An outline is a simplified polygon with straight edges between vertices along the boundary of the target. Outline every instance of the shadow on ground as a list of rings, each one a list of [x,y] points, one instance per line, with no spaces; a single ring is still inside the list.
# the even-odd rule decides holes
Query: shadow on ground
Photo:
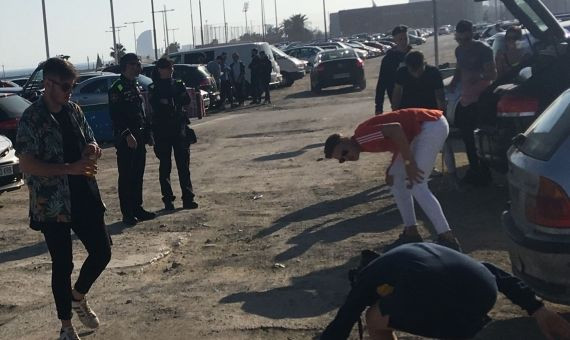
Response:
[[[271,161],[287,159],[297,157],[303,154],[308,150],[319,148],[324,146],[324,143],[318,143],[314,144],[308,145],[296,151],[286,152],[282,152],[269,155],[263,156],[253,159],[253,161],[257,161],[259,162],[266,161]]]

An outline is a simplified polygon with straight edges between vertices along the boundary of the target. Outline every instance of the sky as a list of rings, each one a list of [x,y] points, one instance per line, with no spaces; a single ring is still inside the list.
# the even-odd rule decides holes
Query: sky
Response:
[[[106,60],[111,60],[109,54],[112,41],[111,24],[110,0],[45,0],[50,56],[61,54],[70,55],[73,63],[86,63],[89,56],[91,63],[95,60],[98,53]],[[6,71],[24,68],[34,68],[38,63],[46,58],[41,0],[0,0],[2,9],[0,15],[0,67],[4,66]],[[322,0],[264,0],[266,23],[275,25],[275,2],[277,6],[278,23],[294,14],[304,14],[308,17],[310,26],[324,30]],[[163,9],[172,9],[167,18],[169,28],[179,28],[169,34],[172,42],[172,33],[181,45],[192,44],[190,17],[190,1],[193,7],[194,26],[199,28],[199,17],[198,0],[154,0],[155,11]],[[114,8],[115,26],[122,26],[125,22],[145,21],[135,25],[137,35],[146,30],[152,29],[151,0],[113,0]],[[202,15],[204,23],[222,26],[224,22],[222,6],[223,0],[202,0]],[[225,0],[227,26],[246,26],[243,10],[245,0]],[[326,13],[332,13],[347,9],[367,7],[372,6],[372,0],[326,0]],[[248,25],[252,22],[254,26],[261,26],[261,0],[249,0]],[[120,40],[128,51],[134,51],[133,25],[128,25],[119,32]],[[163,46],[163,33],[162,14],[157,13],[155,17],[157,34],[157,45]],[[407,0],[374,0],[378,6],[408,2]],[[199,38],[199,30],[195,33]]]

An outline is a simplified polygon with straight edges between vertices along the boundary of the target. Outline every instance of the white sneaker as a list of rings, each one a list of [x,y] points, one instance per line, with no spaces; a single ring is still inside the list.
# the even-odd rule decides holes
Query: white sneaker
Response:
[[[80,301],[76,301],[72,300],[72,309],[77,315],[79,319],[85,326],[89,328],[94,329],[99,327],[99,320],[97,316],[90,307],[85,297]]]
[[[81,340],[73,326],[69,326],[71,327],[67,327],[61,328],[60,333],[59,340]]]

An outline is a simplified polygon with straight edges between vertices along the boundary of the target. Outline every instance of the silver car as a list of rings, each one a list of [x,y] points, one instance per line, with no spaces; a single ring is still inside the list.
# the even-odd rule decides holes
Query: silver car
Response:
[[[12,143],[7,137],[0,135],[0,194],[4,192],[19,189],[24,183],[19,166],[19,160],[16,156]]]
[[[108,73],[103,75],[90,78],[83,81],[77,84],[72,91],[71,100],[81,106],[93,105],[108,104],[108,91],[115,80],[119,79],[120,75],[111,73]],[[152,84],[152,80],[144,75],[138,75],[137,80],[143,91],[147,91],[150,84]]]
[[[513,272],[546,299],[557,303],[570,304],[570,125],[570,90],[567,90],[556,99],[524,133],[517,136],[508,152],[509,171],[508,178],[511,204],[509,209],[503,213],[503,224],[511,241],[509,249]]]

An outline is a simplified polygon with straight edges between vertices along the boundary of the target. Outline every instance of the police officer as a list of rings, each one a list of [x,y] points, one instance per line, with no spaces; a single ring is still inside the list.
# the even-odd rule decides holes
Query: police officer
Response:
[[[479,262],[468,256],[443,246],[431,243],[413,243],[397,247],[381,256],[369,251],[364,251],[360,266],[354,276],[353,286],[344,304],[340,308],[334,320],[330,323],[321,336],[320,340],[339,340],[348,338],[352,328],[366,307],[370,306],[366,313],[367,326],[371,340],[397,340],[394,329],[425,337],[445,339],[465,339],[474,337],[491,319],[486,315],[495,305],[498,290],[511,301],[523,309],[536,320],[538,326],[547,339],[570,339],[570,324],[557,314],[546,307],[536,296],[534,292],[520,280],[492,264]]]
[[[152,137],[148,126],[143,104],[143,100],[136,78],[141,73],[141,63],[136,54],[128,53],[121,58],[120,65],[121,75],[119,79],[113,83],[108,93],[109,97],[110,113],[115,139],[115,145],[117,152],[117,160],[119,175],[118,186],[120,205],[124,223],[131,226],[136,225],[137,221],[152,220],[156,215],[143,209],[142,204],[143,200],[142,195],[144,168],[145,170],[146,152],[145,143],[152,143]]]
[[[180,80],[172,79],[173,69],[173,62],[164,57],[157,61],[152,77],[154,82],[149,88],[150,103],[153,109],[152,120],[152,130],[155,142],[154,151],[160,161],[159,170],[159,177],[165,210],[174,210],[173,202],[175,198],[171,186],[170,175],[172,166],[171,161],[171,154],[173,149],[178,172],[182,195],[183,209],[194,209],[199,206],[194,200],[194,195],[191,182],[189,166],[190,156],[190,129],[188,128],[189,120],[181,107],[190,104],[191,100],[186,90],[185,84]]]

